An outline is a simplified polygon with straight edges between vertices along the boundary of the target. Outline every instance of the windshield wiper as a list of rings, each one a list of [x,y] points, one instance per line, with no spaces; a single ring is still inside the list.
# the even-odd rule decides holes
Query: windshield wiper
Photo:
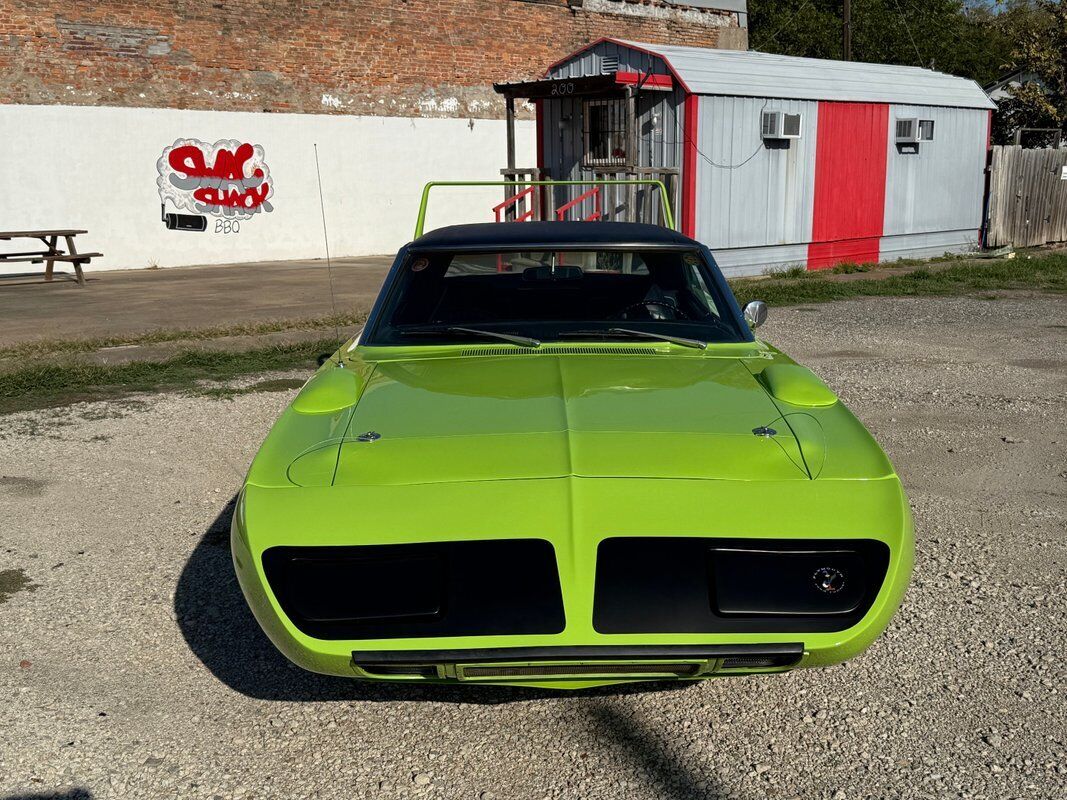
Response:
[[[602,330],[585,330],[560,332],[559,337],[576,337],[581,336],[585,337],[602,336],[642,338],[663,341],[697,349],[706,349],[709,344],[705,341],[691,338],[625,328],[614,327]]]
[[[540,346],[541,342],[537,339],[530,337],[493,331],[456,326],[435,326],[404,329],[399,331],[400,335],[406,336],[415,335],[424,335],[459,334],[497,339],[511,343],[519,346],[535,348]]]

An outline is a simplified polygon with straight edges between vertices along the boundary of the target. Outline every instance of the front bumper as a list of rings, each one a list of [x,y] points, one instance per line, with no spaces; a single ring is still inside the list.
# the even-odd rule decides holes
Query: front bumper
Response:
[[[611,682],[633,680],[698,679],[717,675],[784,670],[795,666],[803,656],[803,645],[799,643],[770,645],[559,646],[415,651],[410,650],[356,651],[352,652],[352,666],[358,676],[370,679],[398,679],[495,683],[503,681],[524,682]]]
[[[837,663],[859,654],[885,629],[903,596],[912,567],[913,539],[910,513],[897,479],[870,481],[818,481],[775,485],[718,481],[637,481],[578,479],[344,489],[268,489],[246,486],[233,519],[231,542],[237,577],[254,615],[274,644],[295,663],[314,672],[377,680],[500,683],[573,688],[638,680],[685,679],[776,671]],[[391,545],[411,541],[410,531],[434,526],[438,540],[496,540],[504,529],[516,537],[548,538],[555,551],[565,615],[564,629],[550,633],[370,638],[317,638],[306,634],[287,616],[264,571],[263,553],[273,547],[300,546]],[[784,530],[803,540],[868,539],[883,543],[889,551],[884,580],[860,619],[840,630],[798,630],[795,625],[736,626],[719,632],[608,633],[593,624],[597,547],[608,538],[679,534],[696,530],[705,538],[754,541],[781,538]],[[642,502],[644,483],[655,483],[656,509]],[[570,512],[576,502],[599,509],[597,515]],[[440,513],[469,505],[478,509],[469,516]],[[718,509],[712,526],[701,510]],[[353,521],[351,509],[370,510]],[[592,525],[612,536],[587,533]],[[562,531],[556,537],[542,537],[545,530]],[[664,507],[681,512],[664,516]],[[757,657],[774,654],[772,663]],[[768,492],[777,502],[768,506]]]

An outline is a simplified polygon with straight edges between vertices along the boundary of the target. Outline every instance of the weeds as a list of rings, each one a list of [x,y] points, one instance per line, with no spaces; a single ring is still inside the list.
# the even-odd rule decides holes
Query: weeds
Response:
[[[101,365],[75,362],[31,364],[13,371],[0,374],[0,412],[55,406],[77,401],[116,398],[134,393],[161,390],[187,390],[195,388],[201,381],[222,381],[274,371],[315,367],[318,354],[335,350],[337,343],[330,338],[316,341],[268,347],[239,352],[192,350],[161,362],[135,362],[117,365]]]

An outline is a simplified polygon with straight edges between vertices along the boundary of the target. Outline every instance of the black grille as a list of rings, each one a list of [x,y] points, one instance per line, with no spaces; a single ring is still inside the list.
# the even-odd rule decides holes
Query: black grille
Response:
[[[766,656],[741,656],[729,657],[723,660],[721,669],[763,668],[770,668],[790,666],[794,664],[799,660],[799,656],[785,655],[768,655]]]
[[[263,566],[269,584],[284,612],[304,634],[321,639],[382,639],[412,637],[557,634],[566,626],[554,549],[547,540],[532,539],[476,541],[332,547],[274,547],[263,552]]]
[[[599,545],[595,581],[593,624],[597,632],[610,634],[831,632],[847,629],[863,618],[881,588],[889,562],[889,548],[882,542],[871,540],[771,540],[676,537],[622,537],[603,540]],[[837,569],[846,577],[840,591],[820,592],[815,577],[822,567]]]

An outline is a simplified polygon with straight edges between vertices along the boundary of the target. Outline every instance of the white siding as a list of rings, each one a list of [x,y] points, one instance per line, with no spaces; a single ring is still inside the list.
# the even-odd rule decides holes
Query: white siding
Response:
[[[946,231],[969,230],[974,235],[981,226],[985,163],[988,137],[988,113],[982,110],[898,105],[889,105],[889,122],[884,230],[885,236]],[[903,152],[895,141],[895,123],[898,118],[934,119],[934,140],[918,143],[918,152]]]
[[[765,273],[781,271],[796,267],[805,267],[808,259],[808,243],[801,244],[712,250],[716,262],[724,274],[732,277],[741,276],[760,275]]]
[[[964,253],[973,252],[978,249],[979,234],[975,228],[965,230],[907,234],[883,237],[880,241],[879,261],[894,261],[901,258],[933,258],[949,253]]]
[[[818,104],[814,102],[727,97],[700,97],[699,102],[695,237],[713,250],[806,243],[811,239],[816,141],[818,129]],[[760,136],[761,111],[765,108],[803,114],[802,139],[788,141],[788,147],[768,147]]]

